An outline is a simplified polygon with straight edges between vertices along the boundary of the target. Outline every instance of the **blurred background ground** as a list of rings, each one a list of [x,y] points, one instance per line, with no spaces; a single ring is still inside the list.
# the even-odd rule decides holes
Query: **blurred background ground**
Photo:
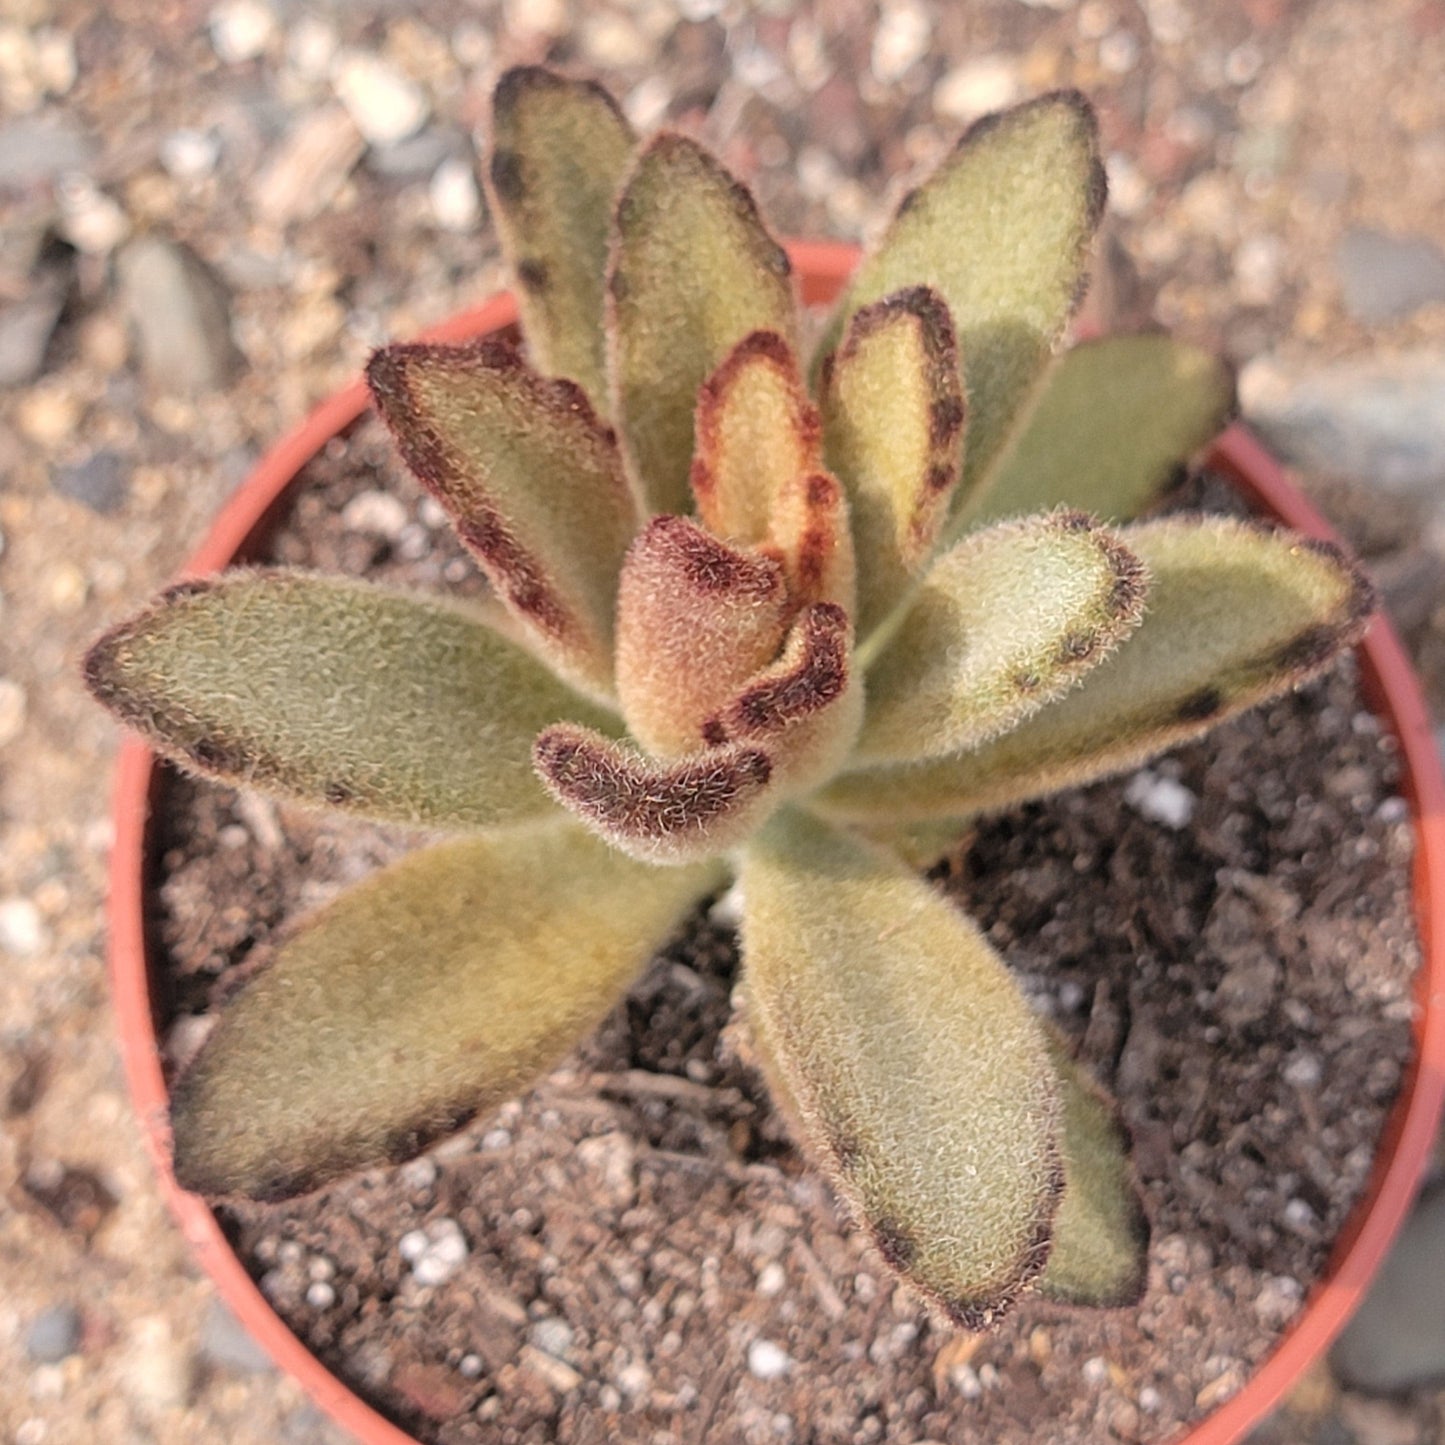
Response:
[[[703,135],[753,184],[781,232],[857,239],[879,226],[907,168],[928,163],[973,116],[1061,83],[1086,88],[1100,109],[1113,201],[1091,308],[1109,325],[1158,321],[1227,353],[1240,369],[1245,412],[1290,456],[1369,560],[1423,669],[1438,717],[1445,694],[1445,5],[1441,0],[973,0],[767,0],[475,0],[218,0],[0,0],[0,895],[0,1439],[20,1445],[105,1441],[329,1442],[338,1439],[291,1383],[271,1370],[199,1278],[158,1200],[123,1094],[102,967],[110,724],[81,696],[75,664],[87,640],[168,578],[264,445],[358,369],[372,345],[413,332],[497,288],[501,276],[473,168],[491,77],[505,63],[548,58],[605,78],[639,127],[672,122]],[[1333,1365],[1320,1365],[1258,1439],[1261,1445],[1426,1445],[1445,1435],[1445,1310],[1410,1323],[1411,1286],[1445,1294],[1445,1211],[1437,1197],[1419,1211],[1387,1294]],[[384,507],[366,525],[395,525]]]

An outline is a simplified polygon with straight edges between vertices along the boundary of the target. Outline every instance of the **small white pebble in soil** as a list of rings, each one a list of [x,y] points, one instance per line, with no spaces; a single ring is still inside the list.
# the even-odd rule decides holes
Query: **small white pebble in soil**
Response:
[[[1265,1279],[1254,1301],[1254,1310],[1259,1319],[1267,1325],[1281,1325],[1289,1321],[1297,1312],[1303,1297],[1303,1290],[1299,1281],[1290,1276],[1277,1275]]]
[[[1147,1414],[1157,1413],[1162,1406],[1163,1400],[1159,1391],[1152,1386],[1145,1386],[1139,1392],[1137,1403],[1140,1410]]]
[[[423,1156],[409,1161],[400,1168],[399,1175],[401,1182],[407,1189],[424,1192],[430,1190],[436,1183],[438,1172],[435,1162],[428,1157]]]
[[[42,951],[48,940],[48,934],[37,907],[32,901],[26,898],[13,897],[0,901],[0,949],[16,957],[30,957]]]
[[[782,1266],[775,1261],[770,1261],[763,1266],[758,1275],[757,1282],[757,1293],[765,1297],[773,1297],[781,1293],[786,1285],[786,1273]]]
[[[1067,1012],[1077,1012],[1083,1005],[1087,996],[1085,988],[1077,980],[1065,979],[1057,987],[1057,1004],[1060,1009]]]
[[[858,1299],[865,1304],[871,1302],[877,1295],[877,1283],[874,1277],[866,1273],[860,1273],[855,1276],[854,1283],[854,1292]]]
[[[458,156],[443,161],[432,176],[428,188],[428,198],[434,218],[441,228],[454,233],[465,234],[475,229],[480,220],[482,211],[481,200],[470,159]]]
[[[1107,1360],[1100,1356],[1094,1356],[1086,1359],[1081,1368],[1081,1376],[1087,1384],[1098,1386],[1108,1382],[1110,1374]]]
[[[393,145],[414,135],[425,124],[430,112],[430,104],[424,92],[388,61],[379,56],[361,51],[350,51],[339,56],[332,69],[332,84],[337,95],[367,142],[374,146]]]
[[[898,82],[928,50],[932,27],[930,11],[914,0],[896,0],[883,8],[874,38],[871,55],[871,69],[876,79],[885,86]]]
[[[476,1379],[481,1376],[483,1369],[483,1362],[480,1356],[472,1352],[463,1356],[457,1366],[458,1372],[465,1379]]]
[[[1186,827],[1192,819],[1197,802],[1195,794],[1176,780],[1161,775],[1145,768],[1131,778],[1125,790],[1125,801],[1146,819],[1176,831]]]
[[[554,1316],[549,1316],[538,1320],[529,1328],[528,1338],[537,1349],[556,1358],[566,1359],[574,1343],[575,1333],[571,1326],[561,1319]]]
[[[1322,1064],[1318,1056],[1310,1052],[1302,1050],[1293,1054],[1282,1071],[1285,1081],[1296,1087],[1308,1089],[1317,1086],[1321,1081],[1323,1074]]]
[[[969,1363],[960,1363],[951,1367],[949,1371],[949,1380],[965,1400],[974,1400],[980,1398],[983,1392],[983,1386],[976,1370]]]
[[[647,1394],[652,1384],[652,1374],[647,1365],[641,1362],[635,1361],[623,1367],[616,1375],[616,1384],[623,1394],[630,1399],[637,1400]]]
[[[349,529],[379,536],[391,540],[399,536],[408,521],[407,509],[400,500],[388,493],[377,490],[370,490],[358,494],[347,503],[341,514],[342,523]]]
[[[308,1305],[317,1310],[327,1310],[336,1302],[336,1293],[334,1287],[328,1282],[324,1280],[316,1280],[309,1285],[306,1291],[306,1300]]]
[[[493,1128],[482,1135],[480,1145],[483,1150],[493,1151],[507,1148],[512,1142],[512,1135],[510,1131],[504,1128]]]
[[[222,62],[229,65],[241,64],[260,56],[276,32],[276,18],[268,6],[257,0],[226,0],[211,10],[208,28],[213,49]]]
[[[749,1345],[747,1355],[748,1370],[755,1378],[766,1381],[780,1378],[790,1370],[792,1361],[785,1351],[769,1340],[758,1338]]]
[[[1317,1217],[1314,1210],[1304,1199],[1296,1197],[1289,1200],[1283,1209],[1283,1221],[1292,1230],[1307,1233],[1312,1231],[1317,1222]]]
[[[336,1272],[336,1266],[331,1259],[323,1255],[316,1255],[307,1261],[307,1275],[310,1280],[316,1282],[326,1282],[334,1279]]]
[[[397,1247],[403,1258],[411,1264],[412,1278],[421,1286],[441,1285],[453,1277],[466,1259],[469,1252],[465,1237],[456,1221],[444,1216],[428,1223],[424,1229],[410,1231],[401,1238]]]

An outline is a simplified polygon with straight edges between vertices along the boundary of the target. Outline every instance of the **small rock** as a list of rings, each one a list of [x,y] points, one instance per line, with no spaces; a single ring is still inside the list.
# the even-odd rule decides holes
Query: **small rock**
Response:
[[[194,1368],[190,1356],[174,1337],[166,1320],[159,1316],[147,1316],[137,1321],[120,1378],[126,1391],[140,1408],[149,1414],[179,1409],[188,1403],[194,1383]]]
[[[646,1364],[640,1361],[633,1361],[619,1370],[615,1378],[617,1386],[624,1396],[636,1400],[646,1395],[652,1386],[652,1373]]]
[[[577,1389],[584,1382],[581,1374],[563,1361],[530,1345],[524,1345],[518,1353],[518,1363],[557,1394],[565,1395]]]
[[[757,1292],[764,1297],[773,1297],[781,1293],[786,1286],[786,1271],[777,1261],[769,1261],[759,1272],[757,1279]]]
[[[1365,1300],[1335,1344],[1330,1359],[1339,1378],[1347,1387],[1379,1392],[1402,1390],[1445,1378],[1445,1311],[1441,1307],[1441,1280],[1445,1278],[1445,1189],[1437,1188],[1420,1198],[1379,1272]]]
[[[445,1283],[454,1276],[468,1257],[469,1250],[465,1237],[456,1221],[446,1216],[431,1221],[422,1229],[410,1231],[399,1240],[399,1252],[411,1265],[412,1278],[421,1286],[435,1286]]]
[[[471,161],[459,156],[444,160],[433,174],[428,191],[431,208],[438,225],[448,231],[464,234],[473,231],[480,221],[482,210],[481,200]]]
[[[76,174],[62,177],[55,187],[60,213],[57,229],[63,238],[85,255],[107,256],[130,235],[131,223],[123,207],[87,177]]]
[[[219,1299],[213,1299],[208,1306],[200,1331],[199,1350],[203,1359],[211,1365],[240,1374],[258,1374],[270,1372],[275,1368],[269,1356],[244,1328],[234,1314]]]
[[[1244,417],[1288,460],[1325,475],[1352,477],[1396,491],[1417,491],[1438,505],[1445,471],[1445,353],[1427,348],[1398,355],[1345,362],[1317,368],[1297,369],[1271,356],[1255,358],[1242,369],[1238,383]]]
[[[66,286],[57,281],[39,286],[29,295],[0,311],[0,389],[23,386],[41,374],[49,342],[64,306]]]
[[[52,484],[56,492],[82,504],[98,514],[109,515],[118,511],[124,505],[129,489],[129,472],[123,458],[113,451],[100,451],[80,463],[59,468],[53,476]]]
[[[25,1347],[27,1356],[36,1363],[51,1364],[60,1362],[78,1351],[82,1334],[82,1321],[79,1311],[69,1304],[48,1307],[33,1319],[26,1334]]]
[[[1445,251],[1434,241],[1424,236],[1398,236],[1359,226],[1346,232],[1337,246],[1334,258],[1346,308],[1355,319],[1369,326],[1408,316],[1423,306],[1445,300]]]
[[[224,0],[210,11],[209,32],[213,49],[224,64],[241,64],[256,58],[264,52],[277,32],[277,19],[268,6],[259,0]]]
[[[91,164],[93,152],[91,140],[68,119],[59,117],[15,119],[0,126],[0,187],[20,188],[51,183],[64,174],[83,172]]]
[[[786,1352],[773,1342],[763,1338],[752,1340],[747,1352],[748,1371],[756,1378],[762,1380],[773,1380],[786,1375],[792,1367],[792,1361]]]
[[[28,701],[26,690],[20,683],[8,678],[0,678],[0,747],[4,747],[20,736],[25,724]]]
[[[1265,306],[1277,298],[1286,257],[1285,243],[1277,236],[1265,233],[1247,237],[1236,250],[1234,257],[1235,282],[1239,299],[1246,305]]]
[[[128,244],[118,259],[117,274],[123,308],[135,331],[142,366],[149,380],[163,391],[191,398],[225,386],[244,361],[230,333],[229,302],[225,288],[205,264],[183,244],[148,235]]]
[[[39,954],[48,943],[48,931],[35,904],[27,898],[11,897],[0,901],[0,949],[16,957],[29,957]]]
[[[329,1281],[317,1280],[311,1282],[306,1289],[305,1298],[308,1305],[315,1310],[322,1311],[329,1309],[336,1303],[336,1292],[334,1287]]]
[[[535,1322],[528,1331],[529,1342],[539,1350],[558,1359],[566,1358],[575,1341],[575,1332],[566,1321],[554,1316],[548,1316]]]
[[[1011,56],[997,54],[983,56],[958,66],[946,74],[934,90],[933,105],[939,115],[960,122],[971,121],[982,115],[1011,105],[1021,94],[1021,82],[1016,61]]]
[[[1176,780],[1144,768],[1131,778],[1125,790],[1125,801],[1146,819],[1175,831],[1186,827],[1194,815],[1197,799],[1193,792]]]
[[[424,92],[389,62],[378,56],[363,51],[348,51],[339,56],[333,69],[332,82],[336,93],[367,142],[375,146],[387,146],[403,140],[419,131],[431,111]]]
[[[465,141],[453,130],[437,126],[427,126],[413,135],[394,144],[373,147],[368,157],[368,168],[375,173],[390,178],[409,181],[431,176],[444,161],[459,153],[465,146]]]
[[[930,10],[916,0],[895,0],[883,9],[874,37],[870,60],[873,75],[882,85],[896,84],[927,53],[932,33],[932,19]]]
[[[409,520],[406,508],[400,500],[388,492],[370,490],[358,494],[347,503],[341,514],[343,525],[351,529],[393,540],[397,539],[405,528]]]
[[[258,213],[273,225],[287,225],[315,217],[332,201],[359,160],[366,144],[353,119],[341,105],[327,105],[312,113],[292,132],[259,176],[251,193]]]
[[[173,178],[183,181],[203,180],[213,172],[219,160],[221,148],[219,139],[212,132],[195,129],[181,129],[168,134],[160,144],[160,158],[162,166]]]
[[[581,1140],[575,1149],[581,1163],[597,1180],[593,1197],[600,1203],[616,1209],[627,1209],[636,1197],[635,1150],[631,1139],[619,1131]]]

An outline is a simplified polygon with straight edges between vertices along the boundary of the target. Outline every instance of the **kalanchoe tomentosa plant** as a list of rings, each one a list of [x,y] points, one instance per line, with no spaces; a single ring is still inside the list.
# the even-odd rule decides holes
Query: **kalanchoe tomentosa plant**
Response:
[[[731,876],[741,881],[743,994],[758,1059],[797,1135],[895,1270],[963,1327],[988,1324],[1027,1286],[1066,1301],[1119,1304],[1138,1296],[1145,1229],[1111,1106],[1027,1005],[982,933],[903,863],[910,835],[1124,769],[1313,674],[1362,632],[1372,593],[1332,547],[1218,518],[1133,521],[1228,414],[1231,386],[1218,363],[1159,334],[1111,338],[1053,354],[1079,296],[1105,190],[1091,110],[1077,93],[1055,93],[979,123],[902,206],[847,288],[805,374],[794,276],[746,190],[692,139],[665,132],[642,146],[601,89],[529,67],[505,74],[496,92],[489,198],[518,287],[526,343],[388,346],[368,367],[374,397],[408,464],[445,509],[493,588],[485,609],[295,571],[244,571],[179,586],[95,644],[86,668],[95,695],[182,764],[302,802],[448,832],[323,909],[231,1006],[174,1093],[175,1165],[181,1183],[209,1193],[294,1194],[377,1159],[397,1159],[526,1086],[609,1012],[680,918]]]

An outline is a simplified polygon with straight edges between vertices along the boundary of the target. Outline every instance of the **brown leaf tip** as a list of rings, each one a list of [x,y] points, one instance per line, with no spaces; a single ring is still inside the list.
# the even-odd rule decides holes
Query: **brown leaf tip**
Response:
[[[506,70],[497,81],[493,94],[493,116],[505,116],[515,109],[529,94],[571,91],[584,93],[600,101],[621,120],[624,115],[617,101],[602,85],[588,78],[574,78],[552,67],[539,65],[517,65]]]
[[[806,608],[795,626],[786,651],[784,664],[745,689],[720,715],[705,724],[705,736],[712,738],[761,738],[773,735],[825,708],[844,692],[848,679],[849,620],[845,609],[833,603],[815,603]]]
[[[627,562],[635,569],[640,558],[650,557],[700,597],[728,596],[763,600],[780,596],[785,586],[781,566],[769,557],[731,547],[687,518],[665,515],[654,518],[634,543]]]
[[[1206,721],[1218,714],[1225,704],[1225,697],[1217,687],[1206,686],[1189,695],[1177,707],[1174,714],[1175,720],[1181,723],[1198,723]]]
[[[1149,571],[1140,558],[1109,532],[1101,532],[1099,539],[1114,576],[1107,604],[1110,614],[1117,620],[1137,619],[1142,613],[1150,581]]]
[[[756,747],[722,748],[661,766],[585,728],[559,723],[543,731],[534,742],[533,762],[545,786],[559,803],[603,832],[633,842],[654,843],[701,834],[716,820],[738,808],[768,783],[773,767],[768,755]]]

